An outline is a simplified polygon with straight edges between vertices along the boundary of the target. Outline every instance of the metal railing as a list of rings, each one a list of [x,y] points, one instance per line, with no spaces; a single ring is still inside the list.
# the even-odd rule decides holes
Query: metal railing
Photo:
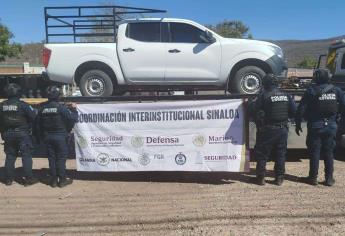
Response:
[[[99,37],[107,38],[109,42],[116,42],[117,28],[119,23],[129,16],[138,15],[157,13],[166,13],[166,11],[164,10],[119,6],[68,6],[64,7],[45,7],[44,10],[46,43],[50,43],[52,38],[60,37],[69,42],[73,37],[73,42],[91,42],[86,38],[101,38]],[[79,41],[82,39],[87,39],[83,41]],[[56,32],[51,32],[55,30]]]

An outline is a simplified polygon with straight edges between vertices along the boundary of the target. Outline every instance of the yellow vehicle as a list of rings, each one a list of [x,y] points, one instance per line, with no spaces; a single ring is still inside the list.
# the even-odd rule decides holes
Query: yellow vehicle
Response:
[[[317,68],[321,68],[321,63],[324,57],[326,57],[326,68],[329,69],[332,74],[332,82],[336,84],[344,89],[345,87],[345,39],[340,39],[342,40],[337,40],[333,43],[331,45],[329,48],[327,55],[320,55],[318,63]]]

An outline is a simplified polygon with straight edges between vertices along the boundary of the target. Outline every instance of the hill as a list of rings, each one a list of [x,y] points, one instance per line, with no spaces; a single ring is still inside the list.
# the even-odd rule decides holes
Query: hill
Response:
[[[325,54],[330,44],[336,39],[345,38],[345,35],[332,38],[319,40],[281,40],[277,41],[267,40],[280,46],[284,50],[288,63],[288,67],[295,67],[305,56],[309,56],[313,58],[317,59],[320,54]],[[33,43],[29,44],[23,45],[23,53],[17,58],[11,58],[6,60],[6,62],[0,64],[17,64],[25,62],[28,62],[32,65],[37,65],[41,64],[41,54],[43,47],[43,43]]]
[[[24,62],[29,62],[31,66],[32,65],[40,65],[42,64],[41,53],[42,55],[43,45],[42,43],[29,43],[31,44],[26,44],[22,45],[22,54],[18,57],[11,58],[7,58],[6,61],[1,63],[2,64],[21,64]]]
[[[313,58],[318,59],[319,55],[327,53],[328,48],[331,43],[335,40],[343,38],[345,38],[345,35],[341,36],[340,36],[332,38],[319,40],[291,40],[271,41],[271,42],[276,44],[282,48],[284,50],[285,56],[288,62],[288,66],[291,67],[296,67],[297,64],[301,61],[302,61],[305,56],[309,56]]]

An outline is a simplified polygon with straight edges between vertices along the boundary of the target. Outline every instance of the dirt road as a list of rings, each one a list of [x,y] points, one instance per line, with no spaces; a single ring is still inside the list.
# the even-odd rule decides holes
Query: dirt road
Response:
[[[314,187],[298,182],[297,177],[306,175],[308,168],[308,160],[298,162],[288,162],[287,167],[287,180],[281,188],[271,184],[261,187],[251,183],[253,172],[248,174],[200,173],[118,173],[94,174],[69,171],[70,175],[76,178],[74,184],[63,189],[53,189],[43,183],[26,188],[18,184],[8,187],[0,183],[0,235],[149,235],[278,235],[345,235],[345,162],[335,161],[336,170],[335,175],[337,182],[332,188],[321,185]],[[35,159],[35,172],[43,182],[47,173],[47,159]],[[74,169],[74,161],[70,160],[68,164],[69,169]],[[1,154],[0,164],[5,160]],[[323,171],[323,164],[319,167]],[[0,172],[3,177],[3,168]],[[321,174],[320,181],[324,179]],[[272,169],[272,164],[267,168]]]

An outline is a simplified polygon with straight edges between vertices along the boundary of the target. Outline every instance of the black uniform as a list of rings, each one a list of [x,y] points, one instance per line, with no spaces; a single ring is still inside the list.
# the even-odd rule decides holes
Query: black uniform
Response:
[[[39,138],[45,141],[47,146],[48,156],[49,161],[50,173],[52,177],[53,186],[54,188],[57,183],[58,180],[60,184],[66,180],[66,161],[68,154],[68,144],[67,139],[69,134],[78,118],[78,113],[75,109],[69,110],[66,106],[59,103],[57,99],[49,99],[49,101],[43,104],[39,111],[36,123],[36,126],[38,130]]]
[[[11,185],[14,178],[15,162],[20,151],[25,176],[24,183],[26,185],[32,184],[37,181],[34,180],[32,172],[32,140],[30,134],[30,130],[36,114],[32,107],[26,103],[22,101],[21,102],[17,96],[14,96],[5,101],[0,104],[0,124],[1,134],[4,141],[4,149],[6,156],[5,166],[6,174],[6,184]]]
[[[275,167],[274,167],[276,179],[276,182],[279,186],[283,180],[283,176],[285,172],[285,163],[287,146],[288,130],[288,119],[294,117],[296,106],[292,98],[287,93],[280,91],[277,87],[277,85],[274,81],[273,83],[266,85],[263,91],[258,96],[257,100],[251,104],[250,103],[249,109],[251,117],[255,117],[256,127],[257,125],[256,144],[254,149],[254,153],[257,163],[256,172],[259,184],[265,184],[264,179],[266,171],[266,163],[272,154],[275,158]],[[273,78],[265,78],[267,81]]]
[[[324,154],[325,170],[325,183],[328,185],[334,185],[333,170],[333,154],[335,146],[335,140],[337,129],[337,124],[336,122],[339,108],[345,106],[345,100],[343,92],[339,88],[329,84],[328,73],[323,70],[318,70],[321,74],[316,77],[316,84],[308,88],[301,100],[296,117],[296,131],[298,135],[301,130],[301,124],[303,117],[307,122],[308,131],[306,143],[310,154],[310,165],[309,176],[307,179],[310,184],[317,185],[317,180],[320,156],[321,152]]]

